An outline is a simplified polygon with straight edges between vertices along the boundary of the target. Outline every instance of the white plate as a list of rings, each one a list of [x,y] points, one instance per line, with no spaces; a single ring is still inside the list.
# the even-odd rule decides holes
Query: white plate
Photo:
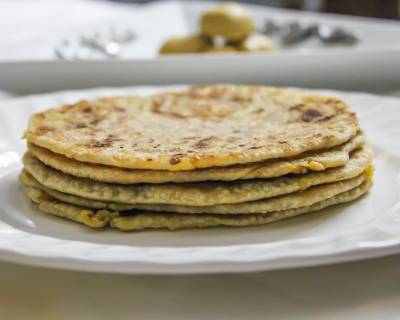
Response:
[[[364,94],[333,92],[350,103],[359,116],[363,127],[372,141],[375,150],[376,182],[369,194],[356,202],[296,218],[264,226],[239,228],[219,228],[207,230],[165,231],[149,231],[134,233],[122,233],[112,230],[96,231],[72,222],[40,213],[23,194],[17,182],[17,176],[21,166],[19,160],[25,148],[21,136],[31,113],[65,102],[71,102],[81,98],[128,93],[148,93],[152,88],[104,89],[57,93],[48,95],[34,96],[0,102],[0,259],[41,266],[81,270],[133,273],[182,273],[237,272],[256,270],[264,270],[322,264],[386,255],[400,251],[400,205],[399,201],[400,143],[400,100]]]

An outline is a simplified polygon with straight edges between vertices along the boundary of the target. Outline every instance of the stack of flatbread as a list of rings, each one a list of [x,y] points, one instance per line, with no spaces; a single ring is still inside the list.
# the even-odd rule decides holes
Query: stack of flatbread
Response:
[[[28,196],[43,212],[76,221],[95,228],[110,226],[124,231],[151,228],[175,229],[222,226],[238,226],[259,225],[320,210],[327,207],[355,200],[367,192],[372,184],[372,153],[355,115],[343,101],[289,89],[258,86],[210,85],[192,87],[184,90],[145,96],[103,98],[92,101],[83,101],[32,115],[25,137],[28,142],[28,149],[23,160],[24,168],[19,178]]]

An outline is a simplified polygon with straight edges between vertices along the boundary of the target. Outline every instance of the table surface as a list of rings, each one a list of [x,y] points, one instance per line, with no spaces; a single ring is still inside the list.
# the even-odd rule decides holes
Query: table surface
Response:
[[[389,257],[335,265],[258,273],[211,275],[144,276],[101,274],[54,270],[22,266],[6,263],[0,263],[0,319],[86,319],[177,319],[325,319],[399,319],[400,309],[400,255]]]

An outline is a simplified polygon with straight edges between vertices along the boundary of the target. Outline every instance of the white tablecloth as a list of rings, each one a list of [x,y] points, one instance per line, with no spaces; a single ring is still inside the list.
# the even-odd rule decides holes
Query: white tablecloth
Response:
[[[400,255],[374,260],[320,267],[249,274],[178,276],[138,276],[84,273],[33,268],[4,263],[0,263],[0,319],[58,319],[90,320],[111,319],[172,319],[176,320],[213,319],[223,320],[246,319],[315,319],[350,320],[361,319],[365,320],[374,319],[378,320],[399,319],[400,311]]]

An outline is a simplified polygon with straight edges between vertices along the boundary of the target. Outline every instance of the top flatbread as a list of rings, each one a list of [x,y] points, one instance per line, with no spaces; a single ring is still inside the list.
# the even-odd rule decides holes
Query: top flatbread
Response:
[[[357,118],[348,108],[345,103],[337,99],[307,94],[300,91],[258,86],[212,85],[192,88],[178,92],[169,92],[147,97],[122,97],[85,101],[36,114],[30,120],[29,127],[25,134],[27,140],[37,145],[74,159],[81,161],[134,169],[168,170],[173,171],[248,163],[297,155],[307,151],[329,148],[344,143],[356,134],[359,129]]]

